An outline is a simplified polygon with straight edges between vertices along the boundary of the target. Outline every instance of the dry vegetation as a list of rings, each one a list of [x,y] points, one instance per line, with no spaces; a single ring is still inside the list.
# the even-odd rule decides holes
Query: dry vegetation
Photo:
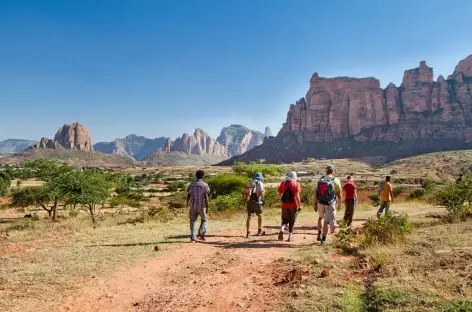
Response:
[[[427,204],[422,197],[411,200],[411,193],[424,188],[423,180],[452,180],[472,156],[470,152],[451,152],[415,157],[384,165],[379,164],[381,159],[318,161],[310,160],[304,163],[272,167],[274,174],[265,176],[271,196],[275,196],[274,188],[282,177],[284,171],[295,170],[299,172],[305,189],[309,190],[328,164],[335,164],[341,178],[353,173],[359,186],[359,206],[356,213],[356,228],[375,213],[376,208],[369,197],[375,191],[377,182],[386,175],[393,176],[395,186],[401,188],[393,209],[410,215],[412,225],[411,234],[391,245],[376,244],[362,245],[363,230],[355,230],[343,237],[343,226],[337,239],[323,247],[300,243],[299,248],[292,248],[287,259],[270,263],[271,272],[285,272],[292,268],[303,268],[307,276],[300,281],[269,286],[285,304],[280,306],[280,311],[472,311],[472,250],[470,246],[472,224],[470,220],[452,223],[442,220],[447,210]],[[178,249],[187,241],[188,228],[186,211],[183,207],[185,195],[184,189],[192,179],[197,167],[184,166],[163,168],[130,166],[126,168],[109,170],[109,174],[117,174],[134,178],[131,184],[121,185],[113,181],[109,199],[97,208],[97,228],[92,227],[87,210],[59,204],[56,222],[52,222],[44,210],[34,205],[19,209],[10,206],[11,198],[0,198],[0,311],[54,311],[68,297],[73,296],[86,285],[97,285],[110,278],[119,270],[143,260],[162,255],[153,249],[155,245]],[[240,189],[227,193],[229,202],[218,203],[221,211],[212,211],[209,232],[223,234],[244,229],[245,215],[242,203],[233,200],[240,195]],[[312,193],[306,192],[299,227],[315,226],[316,214],[310,209]],[[42,186],[45,182],[38,179],[17,179],[12,179],[10,191]],[[278,225],[278,200],[273,197],[273,208],[265,211],[265,224],[269,229]],[[232,168],[208,166],[203,168],[209,174],[209,178],[234,174]],[[242,238],[234,237],[232,242],[239,248],[249,248]],[[320,272],[326,267],[330,275],[321,279]],[[213,183],[224,186],[223,179],[214,178]],[[211,202],[222,201],[219,193]],[[140,197],[133,201],[138,192]]]

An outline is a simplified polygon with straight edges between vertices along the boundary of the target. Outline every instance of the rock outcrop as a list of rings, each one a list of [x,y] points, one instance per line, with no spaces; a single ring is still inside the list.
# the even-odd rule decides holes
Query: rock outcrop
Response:
[[[316,73],[311,77],[309,89],[305,97],[290,106],[286,121],[276,138],[265,139],[265,143],[239,158],[239,160],[250,160],[261,158],[274,162],[284,162],[303,159],[307,157],[350,157],[383,154],[392,158],[446,149],[460,149],[472,147],[472,54],[457,65],[452,75],[445,79],[440,75],[436,81],[433,80],[433,69],[422,60],[417,68],[405,71],[401,86],[397,87],[391,83],[385,89],[381,89],[379,80],[372,78],[351,78],[347,77],[323,78]]]
[[[130,134],[124,138],[118,138],[111,142],[101,142],[94,144],[94,149],[103,153],[110,154],[115,154],[123,156],[137,160],[141,160],[150,155],[158,149],[164,146],[165,141],[166,143],[166,138],[162,137],[152,139],[142,136],[138,136],[134,134]]]
[[[89,152],[93,151],[92,141],[87,128],[77,122],[69,125],[66,124],[58,130],[53,140],[44,137],[38,142],[29,148],[38,148],[61,149],[61,148],[68,149],[73,149],[82,151]]]
[[[258,131],[252,130],[244,126],[240,125],[231,125],[222,129],[220,135],[217,139],[217,143],[218,142],[228,150],[228,157],[236,156],[242,154],[258,145],[262,144],[263,140],[266,135]]]
[[[188,154],[200,155],[217,156],[227,156],[228,152],[226,148],[208,135],[208,134],[201,129],[197,128],[192,136],[186,133],[182,135],[182,137],[176,139],[173,143],[171,147],[171,151],[182,152]]]

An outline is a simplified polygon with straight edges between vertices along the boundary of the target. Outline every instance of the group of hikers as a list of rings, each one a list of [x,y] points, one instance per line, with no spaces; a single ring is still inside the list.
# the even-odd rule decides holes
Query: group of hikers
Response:
[[[345,207],[344,220],[349,228],[353,221],[354,211],[358,204],[357,187],[352,176],[347,176],[344,186],[336,176],[334,166],[328,166],[325,174],[318,181],[314,187],[314,210],[318,212],[317,241],[325,244],[328,232],[334,233],[336,224],[336,212],[340,210],[344,198]],[[187,206],[189,210],[190,228],[190,241],[194,242],[198,239],[204,241],[206,232],[208,200],[210,190],[208,184],[203,181],[205,173],[199,169],[196,173],[196,180],[190,184],[187,190]],[[294,170],[286,174],[284,181],[280,183],[277,190],[281,203],[281,225],[277,240],[284,241],[284,231],[288,231],[287,241],[292,241],[295,222],[298,214],[302,210],[301,199],[301,185]],[[250,229],[252,216],[257,214],[258,224],[257,235],[263,235],[262,226],[262,218],[265,188],[262,174],[258,172],[243,190],[243,198],[247,206],[246,239],[250,237]],[[393,197],[393,188],[390,182],[390,176],[386,176],[385,180],[380,181],[378,191],[380,206],[377,215],[378,219],[384,211],[388,214]],[[200,227],[196,231],[196,222],[199,216],[201,220]]]

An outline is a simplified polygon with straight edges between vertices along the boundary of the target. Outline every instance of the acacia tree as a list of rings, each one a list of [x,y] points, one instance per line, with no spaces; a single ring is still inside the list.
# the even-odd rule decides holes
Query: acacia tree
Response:
[[[105,175],[101,173],[93,171],[86,171],[82,172],[76,171],[72,171],[62,177],[61,183],[59,185],[59,192],[64,198],[67,203],[77,205],[81,205],[88,210],[92,219],[93,227],[95,228],[97,223],[95,218],[96,210],[96,205],[105,202],[109,196],[110,183],[106,179]]]
[[[11,206],[23,208],[38,205],[44,209],[52,219],[52,220],[56,222],[58,204],[63,201],[65,206],[66,204],[63,189],[60,185],[64,182],[64,177],[75,170],[71,166],[57,162],[58,161],[47,159],[39,159],[37,160],[27,161],[23,163],[23,168],[29,170],[30,175],[45,182],[46,183],[39,187],[29,187],[22,189],[16,189],[13,193]]]

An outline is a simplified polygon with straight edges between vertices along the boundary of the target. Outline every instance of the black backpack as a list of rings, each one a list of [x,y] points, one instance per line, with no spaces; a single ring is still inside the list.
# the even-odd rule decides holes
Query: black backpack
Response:
[[[285,188],[282,194],[281,199],[283,203],[293,203],[295,202],[293,193],[292,192],[290,183],[285,182]]]

